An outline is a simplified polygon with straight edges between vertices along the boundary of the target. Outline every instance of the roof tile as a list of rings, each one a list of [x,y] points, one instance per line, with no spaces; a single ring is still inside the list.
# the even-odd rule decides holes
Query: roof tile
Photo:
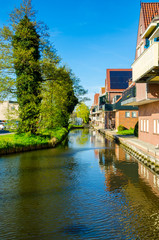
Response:
[[[143,3],[145,2],[141,3],[141,7],[143,11],[144,23],[145,23],[145,27],[146,29],[151,22],[153,18],[157,15],[159,15],[159,2],[149,3]]]

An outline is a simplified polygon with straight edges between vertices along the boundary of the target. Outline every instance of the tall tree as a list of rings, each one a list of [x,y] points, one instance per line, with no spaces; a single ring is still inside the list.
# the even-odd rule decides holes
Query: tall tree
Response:
[[[19,132],[29,132],[36,133],[37,129],[37,122],[45,122],[44,126],[50,128],[58,126],[67,126],[68,124],[69,117],[77,103],[83,99],[81,97],[87,92],[79,84],[79,79],[75,77],[71,70],[68,70],[66,67],[60,66],[60,60],[56,53],[55,49],[49,41],[47,27],[43,24],[37,22],[35,16],[35,12],[32,8],[31,4],[32,0],[23,0],[19,8],[15,8],[10,17],[11,22],[9,26],[4,26],[0,31],[0,100],[7,98],[16,98],[19,104],[20,123],[19,128]]]
[[[27,16],[23,16],[25,17],[18,23],[17,29],[13,37],[13,50],[14,64],[15,72],[17,77],[16,80],[16,84],[17,98],[19,105],[19,113],[21,121],[20,120],[19,131],[23,132],[27,132],[36,133],[37,129],[37,123],[39,120],[39,115],[40,111],[39,111],[41,100],[41,84],[42,80],[40,66],[39,61],[40,57],[39,46],[39,36],[33,24]]]

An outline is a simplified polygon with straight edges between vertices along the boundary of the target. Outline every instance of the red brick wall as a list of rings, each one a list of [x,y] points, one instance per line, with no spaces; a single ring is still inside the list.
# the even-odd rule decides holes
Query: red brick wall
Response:
[[[154,120],[159,120],[159,101],[157,102],[156,102],[139,106],[139,139],[149,143],[155,145],[159,144],[159,134],[155,133],[154,132]],[[148,132],[144,131],[141,131],[141,120],[144,120],[149,121],[149,130]],[[146,125],[147,127],[147,124]]]
[[[142,39],[141,36],[142,38],[141,29],[141,24],[142,26],[142,33],[145,33],[143,32],[147,29],[145,29],[145,26],[143,14],[142,8],[140,11],[140,16],[138,28],[137,41],[136,48],[137,48],[137,45],[138,47],[143,40],[143,44],[145,45],[145,40]],[[136,49],[135,60],[138,58],[137,53],[137,49]]]
[[[130,128],[134,128],[136,123],[137,123],[138,120],[138,111],[136,110],[119,110],[121,111],[116,111],[115,120],[115,128],[117,129],[119,125],[123,125],[125,127],[129,129]],[[130,116],[129,118],[125,117],[125,112],[130,112]],[[133,118],[132,116],[132,112],[136,112],[136,115],[137,117]]]
[[[96,93],[94,96],[94,105],[98,105],[99,99],[99,93]]]

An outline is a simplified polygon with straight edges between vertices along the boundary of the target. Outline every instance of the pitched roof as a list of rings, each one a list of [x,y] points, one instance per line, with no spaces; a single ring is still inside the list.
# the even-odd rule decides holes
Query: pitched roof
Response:
[[[159,2],[146,3],[142,2],[144,3],[141,3],[141,8],[143,12],[143,14],[145,27],[146,29],[151,22],[153,18],[157,15],[159,15]]]
[[[117,92],[121,92],[128,87],[128,82],[131,77],[132,79],[132,69],[107,69],[107,71],[106,86],[107,92],[112,92],[110,91]]]
[[[99,99],[99,93],[96,93],[94,96],[94,105],[98,105]]]

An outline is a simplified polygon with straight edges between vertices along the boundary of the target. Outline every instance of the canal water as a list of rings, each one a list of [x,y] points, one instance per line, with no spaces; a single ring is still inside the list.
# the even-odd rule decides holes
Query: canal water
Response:
[[[43,150],[1,157],[0,160],[0,240],[26,240],[33,239],[42,240],[93,239],[126,240],[124,239],[143,240],[150,240],[159,239],[159,178],[143,165],[135,160],[127,153],[117,145],[93,131],[87,130],[77,130],[71,131],[68,137],[62,145],[55,149]]]

